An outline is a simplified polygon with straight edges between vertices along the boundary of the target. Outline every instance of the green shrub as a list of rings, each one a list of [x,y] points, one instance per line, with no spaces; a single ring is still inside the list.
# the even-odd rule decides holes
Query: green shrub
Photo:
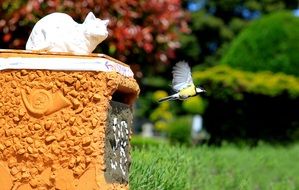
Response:
[[[252,22],[250,26],[242,31],[240,35],[234,40],[228,51],[224,56],[221,61],[222,64],[227,64],[234,68],[250,71],[261,71],[263,70],[275,72],[285,72],[283,73],[299,76],[299,53],[299,18],[295,16],[290,12],[279,12],[262,17],[257,20]]]
[[[168,141],[165,139],[163,139],[155,137],[143,137],[139,135],[133,135],[131,138],[130,142],[133,148],[143,148],[159,146],[166,145],[168,144]]]
[[[189,116],[179,116],[169,123],[168,132],[168,136],[171,143],[177,143],[181,144],[190,145],[191,141],[191,126],[192,118]]]
[[[299,139],[299,119],[298,117],[299,113],[298,109],[299,105],[299,78],[279,73],[274,74],[270,72],[261,72],[255,73],[233,69],[224,65],[219,65],[205,70],[193,72],[195,83],[200,83],[208,90],[204,96],[208,104],[203,115],[204,125],[211,136],[210,142],[215,143],[220,143],[224,140],[237,142],[244,140],[255,144],[261,139],[268,142],[291,142]]]
[[[259,95],[263,95],[271,97],[279,96],[286,93],[288,97],[294,99],[299,96],[299,78],[280,73],[274,74],[270,72],[265,71],[256,73],[250,72],[234,69],[228,66],[224,65],[220,65],[203,70],[193,72],[193,76],[195,83],[204,84],[207,89],[207,94],[211,96],[215,96],[216,98],[225,100],[227,98],[232,98],[240,101],[245,93],[255,94]]]
[[[206,102],[199,96],[196,96],[192,97],[182,102],[182,106],[184,110],[188,113],[197,114],[202,114],[204,111],[206,106]]]

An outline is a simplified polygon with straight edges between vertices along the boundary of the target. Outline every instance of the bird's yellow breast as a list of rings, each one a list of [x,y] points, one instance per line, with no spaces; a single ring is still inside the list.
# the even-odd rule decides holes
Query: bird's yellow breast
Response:
[[[196,90],[194,85],[193,84],[179,91],[179,94],[180,98],[185,98],[196,95]]]

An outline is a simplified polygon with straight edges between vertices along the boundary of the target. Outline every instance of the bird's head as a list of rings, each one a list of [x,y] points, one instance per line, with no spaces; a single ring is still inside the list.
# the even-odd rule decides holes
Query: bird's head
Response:
[[[196,86],[196,93],[200,93],[205,92],[207,91],[203,88],[198,86],[197,88]]]

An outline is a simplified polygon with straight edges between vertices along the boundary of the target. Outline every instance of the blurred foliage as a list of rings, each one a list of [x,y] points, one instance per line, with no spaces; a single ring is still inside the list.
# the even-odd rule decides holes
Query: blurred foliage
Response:
[[[207,105],[207,104],[202,97],[198,96],[193,96],[195,97],[192,97],[182,102],[182,108],[187,112],[193,114],[203,114],[205,109]]]
[[[158,131],[162,132],[165,132],[167,129],[167,122],[168,122],[173,119],[173,114],[170,109],[170,104],[169,102],[165,102],[161,104],[150,114],[150,116],[149,117],[152,122],[157,122],[155,123],[155,127]]]
[[[175,49],[179,47],[179,33],[190,32],[186,22],[186,12],[182,9],[180,0],[149,0],[145,1],[127,0],[120,1],[116,0],[109,1],[105,0],[79,0],[75,1],[67,0],[22,0],[16,1],[6,0],[2,0],[0,6],[1,15],[0,20],[0,48],[24,49],[28,37],[35,23],[40,19],[46,15],[53,12],[63,12],[69,14],[73,19],[81,23],[91,10],[97,17],[110,20],[108,28],[110,29],[108,39],[103,42],[99,47],[98,51],[108,54],[120,60],[132,65],[137,77],[142,77],[142,72],[150,72],[149,66],[156,65],[153,69],[158,67],[162,63],[168,63],[170,59],[175,57]],[[137,66],[142,64],[143,67]]]
[[[208,105],[203,114],[204,126],[211,135],[210,143],[220,143],[224,140],[236,141],[243,140],[255,144],[260,139],[271,142],[283,141],[288,142],[298,139],[299,118],[297,120],[299,103],[298,92],[298,78],[286,74],[296,74],[298,70],[297,56],[298,46],[298,19],[288,13],[270,14],[277,11],[297,9],[298,2],[294,0],[285,1],[271,0],[220,1],[214,0],[205,1],[197,0],[186,1],[200,5],[200,8],[191,13],[190,27],[193,33],[184,36],[181,40],[183,49],[179,49],[178,53],[194,66],[193,76],[196,84],[201,84],[208,92],[202,96]],[[221,59],[223,63],[234,66],[233,68],[223,65],[218,66]],[[237,70],[241,64],[245,71]],[[260,55],[260,57],[254,56],[253,52]],[[255,73],[246,71],[263,71]],[[255,69],[244,69],[247,66]],[[243,38],[246,33],[246,42]],[[246,58],[251,60],[245,63]],[[199,52],[192,54],[188,52]],[[230,60],[226,59],[229,55]],[[236,62],[231,63],[232,59]]]
[[[158,101],[158,100],[167,96],[168,96],[168,93],[166,91],[160,90],[156,90],[158,91],[155,91],[153,95],[153,99],[154,101]],[[169,104],[165,104],[163,105],[167,105]]]
[[[181,37],[182,49],[178,50],[179,54],[194,66],[193,78],[196,84],[201,84],[208,92],[202,96],[207,105],[202,114],[204,121],[204,126],[211,135],[210,143],[220,143],[224,140],[237,142],[244,141],[255,144],[261,139],[270,142],[288,142],[297,140],[299,136],[299,124],[298,113],[299,99],[298,78],[287,74],[297,75],[299,69],[298,60],[298,19],[289,12],[273,13],[284,10],[293,10],[297,8],[297,1],[264,0],[260,1],[219,1],[215,0],[203,1],[192,0],[194,4],[202,1],[201,8],[191,13],[190,27],[193,33]],[[219,65],[219,61],[233,67]],[[260,71],[254,73],[246,71]],[[198,106],[193,106],[194,111]],[[191,111],[184,109],[187,113]],[[193,54],[189,52],[198,52]],[[250,67],[255,69],[246,69]],[[246,70],[237,70],[239,68]]]
[[[169,123],[168,131],[168,135],[170,142],[175,144],[177,143],[186,145],[190,145],[191,143],[191,129],[192,117],[188,116],[182,116],[176,118]]]
[[[273,74],[272,72],[266,71],[256,73],[234,69],[228,66],[224,65],[220,65],[211,67],[201,71],[197,71],[193,72],[193,76],[195,83],[205,84],[204,85],[207,90],[207,96],[214,96],[219,99],[225,100],[229,98],[232,98],[236,100],[243,100],[243,94],[247,93],[272,97],[279,96],[285,94],[290,98],[295,99],[299,97],[299,78],[292,76],[286,74],[280,73]]]
[[[254,145],[261,139],[268,142],[276,143],[278,142],[285,143],[298,140],[299,136],[299,121],[298,117],[299,113],[299,78],[281,73],[273,73],[266,71],[256,73],[234,69],[224,65],[220,65],[200,71],[195,71],[193,74],[195,81],[203,84],[208,89],[205,98],[209,105],[205,110],[203,115],[204,121],[204,126],[211,135],[210,143],[220,144],[224,140],[235,141],[233,142],[245,141]]]
[[[261,71],[263,70],[277,72],[282,72],[298,76],[299,74],[299,53],[299,18],[288,12],[280,12],[265,16],[251,23],[233,42],[227,53],[222,57],[221,63],[230,65],[231,67],[251,71]]]
[[[244,140],[254,144],[261,139],[270,142],[288,142],[293,141],[299,138],[299,121],[298,117],[299,97],[299,78],[282,73],[273,73],[270,71],[262,71],[257,73],[235,69],[225,65],[220,65],[207,68],[202,68],[192,73],[195,84],[202,84],[206,89],[208,93],[194,97],[182,102],[165,102],[157,105],[157,99],[169,95],[164,91],[160,90],[153,92],[151,96],[152,101],[152,105],[157,107],[149,112],[150,119],[154,124],[157,131],[163,132],[170,137],[172,142],[179,142],[185,144],[190,143],[186,139],[190,138],[190,134],[191,124],[186,117],[190,119],[192,114],[199,114],[203,115],[204,121],[204,126],[211,135],[210,143],[221,143],[222,140],[226,140],[238,142]]]
[[[206,65],[216,65],[226,52],[229,45],[239,33],[245,28],[246,28],[251,21],[270,13],[282,10],[295,10],[298,6],[298,0],[245,0],[241,1],[231,0],[226,1],[212,0],[184,0],[184,6],[190,8],[190,5],[197,8],[191,8],[189,25],[192,31],[192,34],[182,34],[181,41],[181,48],[177,51],[180,56],[180,59],[184,59],[188,61],[193,65],[196,65],[203,62]]]
[[[156,88],[165,88],[163,87],[168,86],[168,81],[166,81],[163,77],[157,76],[147,76],[149,77],[144,77],[142,80],[143,85],[150,86]]]
[[[158,104],[158,99],[162,98],[163,97],[168,96],[167,92],[166,92],[162,90],[157,91],[145,94],[144,96],[140,97],[138,101],[137,106],[138,113],[136,113],[136,116],[141,117],[145,115],[148,115],[151,122],[155,122],[160,121],[160,127],[156,128],[160,131],[165,131],[166,129],[163,124],[163,123],[168,121],[171,120],[173,116],[171,111],[170,110],[170,104],[169,102],[165,102],[161,104]],[[157,108],[153,110],[149,110],[148,107],[152,107],[153,105]]]
[[[175,104],[175,102],[166,101],[162,103],[157,103],[160,98],[170,95],[165,91],[161,90],[157,90],[157,91],[150,93],[152,95],[145,98],[141,96],[138,102],[138,106],[141,103],[140,107],[145,106],[141,102],[146,102],[151,104],[144,107],[144,113],[140,115],[141,117],[145,113],[149,115],[149,121],[154,123],[154,131],[159,133],[160,135],[168,137],[171,143],[176,143],[189,145],[191,142],[190,135],[191,137],[191,124],[192,116],[188,114],[194,114],[203,113],[206,106],[204,100],[199,97],[195,97],[188,100],[180,104]],[[147,106],[155,106],[155,109],[147,110]],[[184,110],[182,116],[180,113],[180,108],[184,106]],[[139,111],[143,110],[139,108]]]
[[[168,145],[169,143],[166,139],[162,138],[152,137],[144,137],[137,135],[133,135],[130,140],[130,143],[133,149],[137,148],[139,149],[141,148],[156,147],[164,145]]]

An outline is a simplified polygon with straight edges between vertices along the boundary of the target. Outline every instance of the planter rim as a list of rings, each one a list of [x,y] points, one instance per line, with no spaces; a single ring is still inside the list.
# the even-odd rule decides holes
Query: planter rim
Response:
[[[74,71],[93,71],[116,72],[127,77],[134,77],[133,73],[129,66],[122,62],[107,55],[95,53],[89,54],[60,53],[58,52],[32,51],[22,50],[0,49],[0,70],[22,69],[43,70],[51,70]]]

